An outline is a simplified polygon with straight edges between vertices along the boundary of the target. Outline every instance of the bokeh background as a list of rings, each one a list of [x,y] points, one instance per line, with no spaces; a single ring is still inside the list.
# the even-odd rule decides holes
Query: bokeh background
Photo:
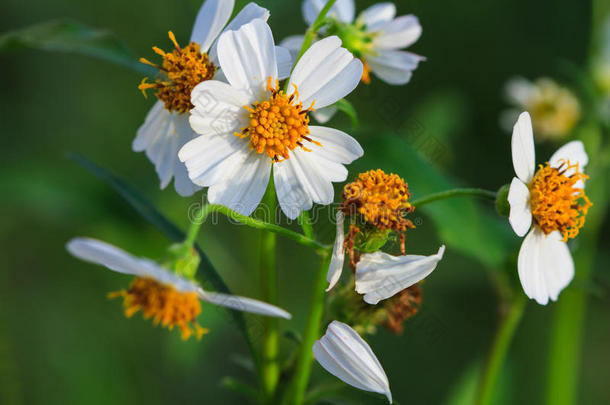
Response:
[[[144,99],[137,88],[142,76],[127,68],[84,56],[27,50],[0,54],[0,137],[0,263],[0,404],[101,404],[242,403],[242,399],[219,384],[223,376],[251,377],[239,364],[248,354],[247,347],[225,311],[205,305],[199,322],[212,330],[202,341],[181,342],[179,334],[153,327],[139,317],[124,319],[119,302],[106,300],[105,293],[127,287],[129,278],[78,261],[66,254],[64,243],[77,234],[104,239],[140,255],[159,258],[170,241],[135,213],[113,190],[68,158],[75,151],[129,181],[183,229],[188,226],[188,207],[202,198],[182,199],[170,188],[160,191],[153,167],[143,154],[132,153],[131,143],[154,99]],[[589,1],[548,0],[446,1],[407,0],[398,2],[399,14],[415,13],[424,27],[422,38],[410,49],[427,57],[406,87],[392,87],[374,79],[371,86],[360,86],[349,98],[357,108],[362,126],[353,132],[364,145],[366,156],[350,167],[350,178],[361,170],[380,167],[406,177],[416,197],[437,189],[434,178],[414,164],[421,160],[450,174],[462,184],[495,190],[512,178],[508,133],[499,127],[499,115],[506,106],[502,91],[506,79],[518,74],[531,79],[548,74],[564,80],[567,65],[584,66],[588,58],[592,13]],[[398,338],[383,330],[368,339],[387,372],[395,399],[407,404],[444,404],[456,397],[456,387],[470,378],[485,354],[496,327],[496,300],[485,261],[449,244],[445,259],[425,284],[423,309]],[[154,58],[150,46],[170,47],[166,32],[173,29],[180,43],[186,43],[200,0],[152,1],[3,0],[0,16],[0,32],[65,16],[93,27],[107,28],[123,39],[134,55]],[[544,307],[530,303],[511,349],[501,380],[497,404],[540,404],[544,398],[549,330],[554,304]],[[608,235],[601,241],[594,279],[596,294],[591,294],[584,334],[579,404],[610,404],[610,316]],[[216,226],[204,226],[200,244],[235,293],[258,298],[258,232],[222,221]],[[293,321],[281,321],[282,331],[303,329],[316,260],[308,249],[279,238],[279,303],[295,315]],[[272,11],[270,22],[276,40],[305,31],[298,0],[263,0],[258,3]],[[419,228],[408,235],[408,250],[430,255],[444,242],[442,229],[424,213],[417,213]],[[506,244],[519,245],[506,223],[490,221],[451,230],[464,233],[463,243],[475,251],[488,249],[477,236],[480,229],[498,228]],[[333,229],[322,222],[317,229],[319,238],[330,241]],[[313,383],[333,379],[315,363]],[[345,116],[338,116],[332,124],[349,131],[351,123]],[[541,144],[537,156],[549,156],[555,145]],[[478,204],[476,208],[493,219],[491,204]],[[383,399],[362,395],[360,403],[383,403]],[[291,339],[282,340],[283,354],[295,348]],[[356,0],[359,11],[373,2]],[[260,319],[249,319],[254,329]]]

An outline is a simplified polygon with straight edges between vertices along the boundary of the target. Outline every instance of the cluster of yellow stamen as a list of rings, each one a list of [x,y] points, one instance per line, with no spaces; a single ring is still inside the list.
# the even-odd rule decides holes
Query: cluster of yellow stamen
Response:
[[[172,331],[175,326],[180,329],[183,341],[188,339],[194,333],[199,340],[207,331],[195,321],[202,309],[196,292],[180,292],[171,286],[162,284],[151,278],[144,278],[138,277],[133,282],[129,289],[108,294],[109,298],[122,297],[126,317],[131,318],[136,312],[141,311],[145,319],[152,318],[155,325],[160,325]]]
[[[207,53],[202,53],[199,44],[192,42],[186,47],[181,48],[178,44],[173,33],[169,30],[169,37],[175,48],[172,52],[165,52],[156,46],[152,48],[154,52],[163,57],[162,65],[155,64],[144,58],[140,58],[140,62],[150,65],[159,69],[165,77],[158,77],[154,83],[146,83],[147,78],[144,78],[138,88],[146,95],[146,89],[157,89],[156,96],[159,100],[163,101],[167,110],[182,113],[189,111],[194,107],[191,101],[191,92],[196,85],[213,77],[215,72],[215,67],[210,61]]]
[[[399,232],[415,227],[410,220],[405,218],[405,214],[413,212],[414,208],[409,202],[410,195],[407,183],[396,174],[387,174],[382,170],[378,169],[361,173],[355,181],[346,185],[343,192],[343,202],[341,208],[346,215],[360,214],[366,222],[383,231],[389,229]]]
[[[540,166],[529,186],[531,197],[531,208],[535,223],[546,235],[556,230],[562,234],[564,242],[574,237],[579,233],[579,229],[584,225],[586,215],[592,204],[582,188],[574,187],[577,182],[589,178],[585,174],[581,173],[577,164],[571,164],[567,161],[558,168],[552,168],[549,163]],[[572,170],[574,174],[566,175],[567,170]]]
[[[289,158],[289,152],[297,147],[301,148],[306,151],[310,151],[302,142],[307,141],[316,145],[322,146],[319,142],[312,140],[308,135],[310,134],[308,113],[313,110],[314,102],[308,109],[304,109],[302,104],[299,100],[299,95],[296,84],[294,93],[288,96],[284,91],[280,90],[278,81],[273,85],[271,76],[267,82],[267,91],[271,92],[270,98],[262,102],[256,102],[251,106],[244,106],[249,112],[249,125],[243,128],[241,132],[236,132],[235,135],[241,138],[250,137],[250,149],[260,154],[265,153],[275,162]]]

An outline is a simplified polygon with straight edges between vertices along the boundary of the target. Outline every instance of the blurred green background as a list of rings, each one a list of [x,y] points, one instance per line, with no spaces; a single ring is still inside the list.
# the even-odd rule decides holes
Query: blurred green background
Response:
[[[3,140],[0,150],[0,248],[0,404],[108,404],[243,403],[241,398],[220,386],[220,379],[227,375],[250,378],[237,362],[249,352],[226,312],[204,304],[200,323],[212,331],[201,341],[181,342],[179,334],[153,327],[138,316],[130,320],[123,318],[120,302],[106,300],[105,293],[127,287],[129,278],[78,261],[67,254],[63,245],[74,235],[86,235],[109,241],[139,255],[159,258],[169,241],[139,216],[103,182],[93,177],[67,156],[76,151],[131,182],[182,228],[186,228],[188,206],[202,198],[181,199],[170,187],[160,192],[154,169],[144,155],[131,152],[131,143],[154,99],[144,99],[137,88],[142,76],[124,67],[84,56],[28,50],[0,54],[0,132]],[[365,157],[349,167],[351,177],[360,171],[378,167],[401,174],[410,184],[415,198],[439,189],[427,188],[428,174],[419,172],[412,159],[421,159],[460,179],[460,183],[495,190],[513,177],[508,134],[499,128],[498,117],[506,105],[501,92],[506,79],[518,74],[531,79],[548,74],[562,82],[565,64],[586,65],[591,32],[591,7],[588,1],[564,0],[432,1],[410,0],[398,2],[399,14],[416,13],[424,27],[423,36],[410,50],[428,57],[406,87],[392,87],[374,79],[370,87],[360,86],[349,98],[356,107],[363,127],[353,132],[365,147]],[[404,404],[445,404],[483,359],[495,329],[496,299],[483,261],[449,244],[444,261],[425,284],[422,312],[409,322],[399,338],[383,330],[367,339],[387,371],[395,399]],[[4,0],[0,17],[1,32],[64,16],[94,27],[108,29],[124,40],[134,55],[154,58],[150,46],[170,47],[166,32],[173,29],[180,43],[187,43],[199,0],[151,1]],[[544,398],[549,330],[554,304],[544,307],[530,303],[511,350],[501,380],[497,404],[540,404]],[[599,253],[584,335],[579,404],[610,404],[610,321],[609,276],[609,238],[606,233]],[[200,243],[235,294],[258,297],[258,232],[223,221],[217,226],[204,226]],[[303,330],[316,261],[309,249],[279,238],[279,301],[295,318],[280,324],[282,330]],[[272,11],[270,22],[276,40],[305,31],[298,0],[269,0],[258,3]],[[415,213],[420,227],[408,235],[408,250],[431,255],[445,239],[425,213]],[[463,243],[475,250],[488,249],[469,237],[488,225],[484,223],[451,230],[464,235]],[[518,247],[518,238],[510,234],[507,222],[487,226],[500,228],[505,242]],[[333,228],[323,223],[316,228],[320,238],[330,242]],[[315,363],[313,382],[333,379]],[[538,148],[539,160],[550,155],[555,146],[547,143]],[[332,124],[349,131],[350,122],[341,115]],[[383,403],[383,399],[362,395],[361,403]],[[295,348],[293,341],[282,340],[283,354]],[[261,319],[248,318],[254,332]],[[358,11],[373,2],[357,0]],[[492,214],[490,203],[479,208]]]

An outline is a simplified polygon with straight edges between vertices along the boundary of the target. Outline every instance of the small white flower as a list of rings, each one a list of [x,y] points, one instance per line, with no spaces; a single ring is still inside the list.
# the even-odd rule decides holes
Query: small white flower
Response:
[[[362,148],[352,137],[336,129],[308,125],[311,108],[325,107],[344,97],[357,86],[363,65],[341,46],[341,41],[336,37],[330,37],[316,43],[305,54],[292,73],[286,94],[279,87],[275,48],[270,27],[263,20],[255,20],[236,31],[228,31],[220,37],[218,51],[220,64],[229,84],[214,80],[202,82],[192,92],[192,102],[195,107],[191,112],[190,122],[193,129],[202,135],[187,143],[179,152],[179,159],[185,163],[192,181],[201,187],[209,187],[208,198],[211,203],[224,205],[244,215],[250,215],[258,205],[266,189],[273,166],[274,183],[279,203],[286,216],[294,220],[302,210],[310,209],[313,203],[330,204],[334,196],[332,183],[346,180],[347,171],[343,165],[351,162],[364,154]]]
[[[163,189],[167,186],[173,177],[175,190],[180,196],[189,196],[201,188],[190,182],[185,166],[177,157],[178,150],[197,135],[191,128],[188,122],[188,105],[182,106],[177,102],[159,99],[148,113],[144,123],[138,130],[132,146],[133,150],[137,152],[145,151],[147,156],[154,165]],[[192,75],[190,79],[196,81],[188,86],[174,86],[174,90],[179,87],[178,93],[188,91],[200,81],[210,79],[223,80],[222,71],[218,70],[217,39],[221,31],[234,30],[255,19],[268,19],[269,11],[253,3],[247,4],[227,26],[227,22],[234,8],[234,0],[206,0],[197,14],[190,41],[197,46],[204,58],[201,63],[190,64],[189,68],[203,70],[209,74]],[[292,60],[288,51],[278,47],[276,51],[281,77],[286,77],[290,71]],[[151,84],[145,83],[143,89],[158,88],[158,83]],[[183,100],[183,104],[189,102],[191,95],[179,95]],[[184,49],[190,49],[190,44]]]
[[[141,310],[145,317],[154,317],[155,321],[170,329],[174,326],[179,327],[183,333],[183,338],[187,338],[192,334],[191,324],[199,336],[205,332],[195,321],[200,309],[197,299],[236,310],[269,316],[290,319],[291,315],[282,309],[263,302],[248,298],[213,292],[206,291],[194,281],[184,278],[165,268],[156,262],[146,258],[135,257],[119,248],[102,241],[90,238],[78,237],[68,242],[66,248],[72,255],[82,260],[104,266],[116,272],[135,276],[136,278],[130,290],[114,294],[125,298],[126,313],[128,317]],[[139,297],[149,296],[154,293],[158,299],[160,293],[166,294],[167,299],[162,299],[137,301]]]
[[[392,396],[389,385],[388,379],[380,363],[368,344],[350,326],[334,320],[328,327],[325,335],[314,344],[313,349],[314,356],[323,368],[346,383],[362,390],[384,394],[392,404]]]
[[[539,170],[535,171],[535,158],[534,139],[531,119],[528,113],[523,112],[514,126],[511,145],[513,165],[517,177],[513,178],[509,189],[508,200],[510,207],[509,221],[517,236],[526,236],[520,249],[518,261],[518,271],[522,286],[527,296],[536,300],[539,304],[546,305],[549,299],[555,301],[560,293],[572,280],[574,273],[574,264],[566,242],[570,238],[574,238],[584,223],[587,210],[591,204],[584,192],[584,181],[587,177],[582,172],[589,160],[581,141],[572,141],[557,150],[545,165],[540,165]]]
[[[369,70],[386,82],[393,85],[402,85],[408,83],[419,62],[425,60],[424,57],[402,50],[414,44],[421,37],[422,29],[417,17],[410,15],[396,17],[396,6],[392,3],[386,2],[377,4],[365,9],[354,22],[355,8],[353,0],[338,0],[328,13],[328,17],[332,18],[339,24],[335,27],[330,26],[328,35],[337,35],[344,40],[344,46],[362,60],[365,66],[363,80],[367,83]],[[326,3],[324,0],[305,0],[303,4],[303,13],[306,21],[310,26]],[[304,37],[290,36],[279,45],[288,48],[295,56],[300,49]],[[350,35],[340,35],[349,31]]]
[[[364,301],[375,306],[379,301],[389,298],[429,276],[442,258],[446,247],[442,245],[436,254],[430,256],[416,255],[393,256],[380,251],[370,254],[363,254],[356,268],[356,291],[360,294],[364,294]]]

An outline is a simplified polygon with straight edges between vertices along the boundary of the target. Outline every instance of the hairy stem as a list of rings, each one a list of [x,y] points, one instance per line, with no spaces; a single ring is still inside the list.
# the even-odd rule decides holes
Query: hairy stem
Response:
[[[526,296],[519,291],[508,305],[508,308],[501,318],[499,326],[487,358],[480,380],[475,405],[487,405],[492,404],[493,396],[497,381],[513,337],[521,319],[527,302]]]
[[[472,196],[490,199],[494,201],[497,195],[496,192],[483,189],[475,188],[463,188],[459,189],[454,189],[431,194],[425,197],[420,198],[411,202],[414,207],[420,207],[427,204],[437,201],[446,199],[454,197],[467,196]]]
[[[325,254],[315,276],[312,297],[307,322],[300,349],[295,370],[291,384],[286,393],[283,403],[285,405],[299,405],[303,402],[311,371],[313,356],[312,348],[315,341],[320,335],[320,324],[323,318],[325,299],[326,276],[330,260],[330,254]]]

